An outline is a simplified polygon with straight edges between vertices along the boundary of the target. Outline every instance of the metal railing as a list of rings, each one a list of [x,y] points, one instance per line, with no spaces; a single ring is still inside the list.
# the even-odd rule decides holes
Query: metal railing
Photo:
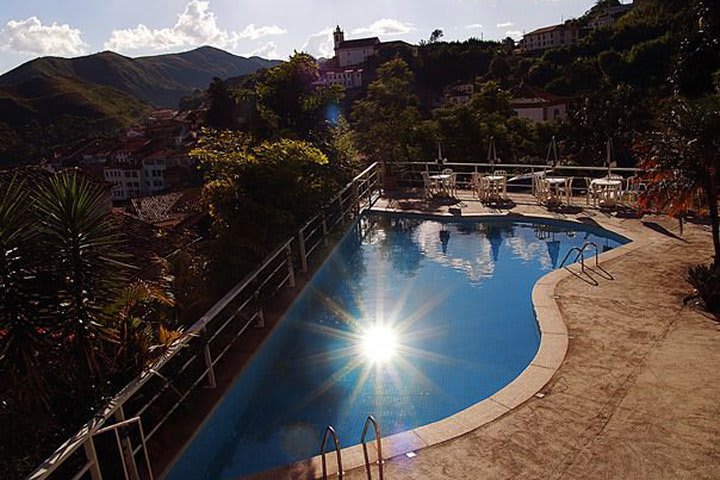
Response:
[[[366,420],[361,435],[361,443],[363,450],[364,460],[367,478],[367,480],[372,480],[371,462],[367,446],[366,436],[370,425],[372,425],[374,430],[375,436],[377,455],[377,459],[376,463],[378,467],[379,480],[384,480],[384,462],[382,450],[382,441],[379,424],[375,419],[373,415],[369,415]]]
[[[571,176],[579,180],[586,178],[598,178],[610,174],[628,177],[639,174],[643,170],[636,168],[596,166],[561,165],[541,164],[503,164],[452,162],[445,162],[441,164],[434,162],[399,162],[395,164],[405,173],[401,178],[401,182],[414,187],[423,185],[421,173],[425,171],[436,173],[446,168],[452,169],[457,175],[457,182],[458,188],[470,189],[473,174],[501,170],[507,171],[509,176],[538,173],[544,171],[553,176]],[[532,189],[529,178],[527,183],[515,182],[508,182],[507,189],[517,191]],[[585,191],[587,186],[575,181],[572,186],[573,192]]]
[[[342,460],[342,451],[338,437],[333,427],[328,425],[325,430],[323,437],[321,448],[321,453],[322,475],[323,480],[328,480],[328,474],[326,457],[327,453],[326,449],[328,438],[332,437],[336,454],[337,468],[337,479],[342,480],[344,474]]]
[[[355,218],[365,209],[371,207],[380,196],[381,181],[379,164],[374,163],[358,175],[329,202],[318,215],[307,222],[296,235],[286,241],[251,274],[233,288],[164,352],[162,356],[117,394],[107,405],[27,477],[32,480],[63,478],[102,480],[102,455],[92,438],[112,425],[122,424],[129,417],[140,424],[142,437],[134,448],[130,438],[123,439],[122,453],[131,466],[130,471],[124,469],[126,480],[139,478],[134,456],[145,450],[145,444],[162,430],[168,419],[203,382],[209,388],[215,388],[215,367],[242,335],[253,325],[264,326],[263,306],[280,288],[296,286],[295,263],[299,263],[303,271],[308,272],[308,260],[338,227]],[[153,474],[148,460],[146,478],[152,478]]]
[[[570,256],[573,252],[577,252],[575,259],[570,263],[575,263],[580,259],[581,267],[581,271],[585,272],[585,259],[584,254],[586,249],[593,247],[595,251],[595,266],[599,268],[599,256],[600,252],[599,248],[597,244],[593,242],[585,242],[582,247],[575,247],[569,250],[563,259],[561,263],[559,268],[563,268]]]

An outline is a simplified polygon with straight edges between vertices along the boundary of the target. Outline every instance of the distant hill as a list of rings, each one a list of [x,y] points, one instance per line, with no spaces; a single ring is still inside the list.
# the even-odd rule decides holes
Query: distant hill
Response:
[[[213,77],[227,78],[244,75],[276,65],[281,62],[254,57],[247,58],[234,55],[214,47],[202,47],[188,52],[135,58],[126,57],[112,52],[104,52],[87,56],[69,59],[56,57],[45,57],[30,61],[5,74],[0,77],[0,87],[15,87],[33,80],[61,77],[68,79],[74,79],[87,84],[95,84],[110,87],[126,93],[156,107],[177,108],[180,98],[192,93],[196,89],[206,89]]]

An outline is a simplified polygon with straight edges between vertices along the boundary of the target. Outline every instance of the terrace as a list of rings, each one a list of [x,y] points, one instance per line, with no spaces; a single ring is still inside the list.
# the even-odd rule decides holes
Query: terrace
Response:
[[[280,317],[292,298],[329,251],[326,242],[363,209],[453,217],[508,216],[516,218],[550,218],[595,225],[626,236],[634,242],[600,256],[600,270],[581,271],[578,265],[555,271],[538,282],[532,298],[538,317],[556,315],[566,327],[566,341],[550,351],[554,364],[539,376],[529,376],[524,386],[492,400],[494,415],[477,408],[460,417],[384,438],[385,478],[475,478],[481,471],[483,478],[676,478],[686,476],[705,479],[717,474],[720,407],[716,400],[720,390],[720,338],[715,320],[682,302],[689,289],[679,280],[690,265],[708,261],[711,256],[709,233],[702,224],[689,224],[680,237],[676,221],[662,215],[618,215],[618,210],[589,207],[578,191],[571,201],[578,208],[559,210],[540,205],[525,186],[509,192],[510,202],[500,207],[484,205],[462,182],[454,200],[427,199],[420,188],[409,186],[391,194],[379,192],[379,168],[375,165],[356,178],[321,215],[311,220],[256,272],[203,317],[157,366],[129,387],[111,404],[101,420],[93,422],[30,478],[62,478],[51,474],[62,462],[84,450],[87,459],[79,478],[99,478],[98,458],[93,458],[93,433],[123,418],[140,418],[146,431],[153,472],[165,472],[179,451],[198,430],[207,414],[232,385],[241,366],[250,356]],[[320,478],[320,458],[316,458],[252,478]],[[342,451],[346,479],[366,478],[361,451],[356,447]],[[140,478],[146,478],[140,441],[120,447],[132,450]],[[467,179],[475,168],[482,171],[492,165],[463,165]],[[419,182],[424,164],[416,164],[411,180]],[[267,299],[278,292],[283,300],[273,309]],[[600,168],[583,174],[601,176]],[[342,437],[345,446],[358,440]],[[320,438],[307,440],[320,447]],[[213,389],[199,389],[205,383]]]

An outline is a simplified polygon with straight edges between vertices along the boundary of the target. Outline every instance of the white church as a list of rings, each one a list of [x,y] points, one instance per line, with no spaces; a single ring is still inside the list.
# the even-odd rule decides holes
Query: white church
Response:
[[[401,46],[409,48],[417,55],[417,47],[403,41],[381,42],[379,38],[375,37],[346,40],[343,30],[338,25],[333,33],[334,47],[334,57],[321,66],[320,72],[321,76],[318,84],[328,85],[339,84],[348,89],[360,88],[363,84],[363,65],[369,58],[377,53],[382,46]]]

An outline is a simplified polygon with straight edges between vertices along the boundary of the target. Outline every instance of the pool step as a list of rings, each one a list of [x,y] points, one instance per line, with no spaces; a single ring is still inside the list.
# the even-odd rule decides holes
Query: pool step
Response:
[[[382,454],[382,440],[379,425],[373,416],[369,415],[366,419],[361,437],[361,443],[363,448],[364,462],[368,480],[372,480],[372,476],[371,463],[376,463],[378,467],[378,475],[379,480],[384,480],[384,475],[383,466],[384,462]],[[321,446],[322,474],[323,480],[328,480],[326,456],[328,452],[326,450],[328,439],[332,437],[335,449],[338,470],[336,479],[341,480],[345,477],[342,465],[342,452],[338,436],[334,428],[329,424],[325,430]],[[377,462],[371,462],[369,456],[366,438],[369,426],[372,425],[374,430],[377,450]]]

